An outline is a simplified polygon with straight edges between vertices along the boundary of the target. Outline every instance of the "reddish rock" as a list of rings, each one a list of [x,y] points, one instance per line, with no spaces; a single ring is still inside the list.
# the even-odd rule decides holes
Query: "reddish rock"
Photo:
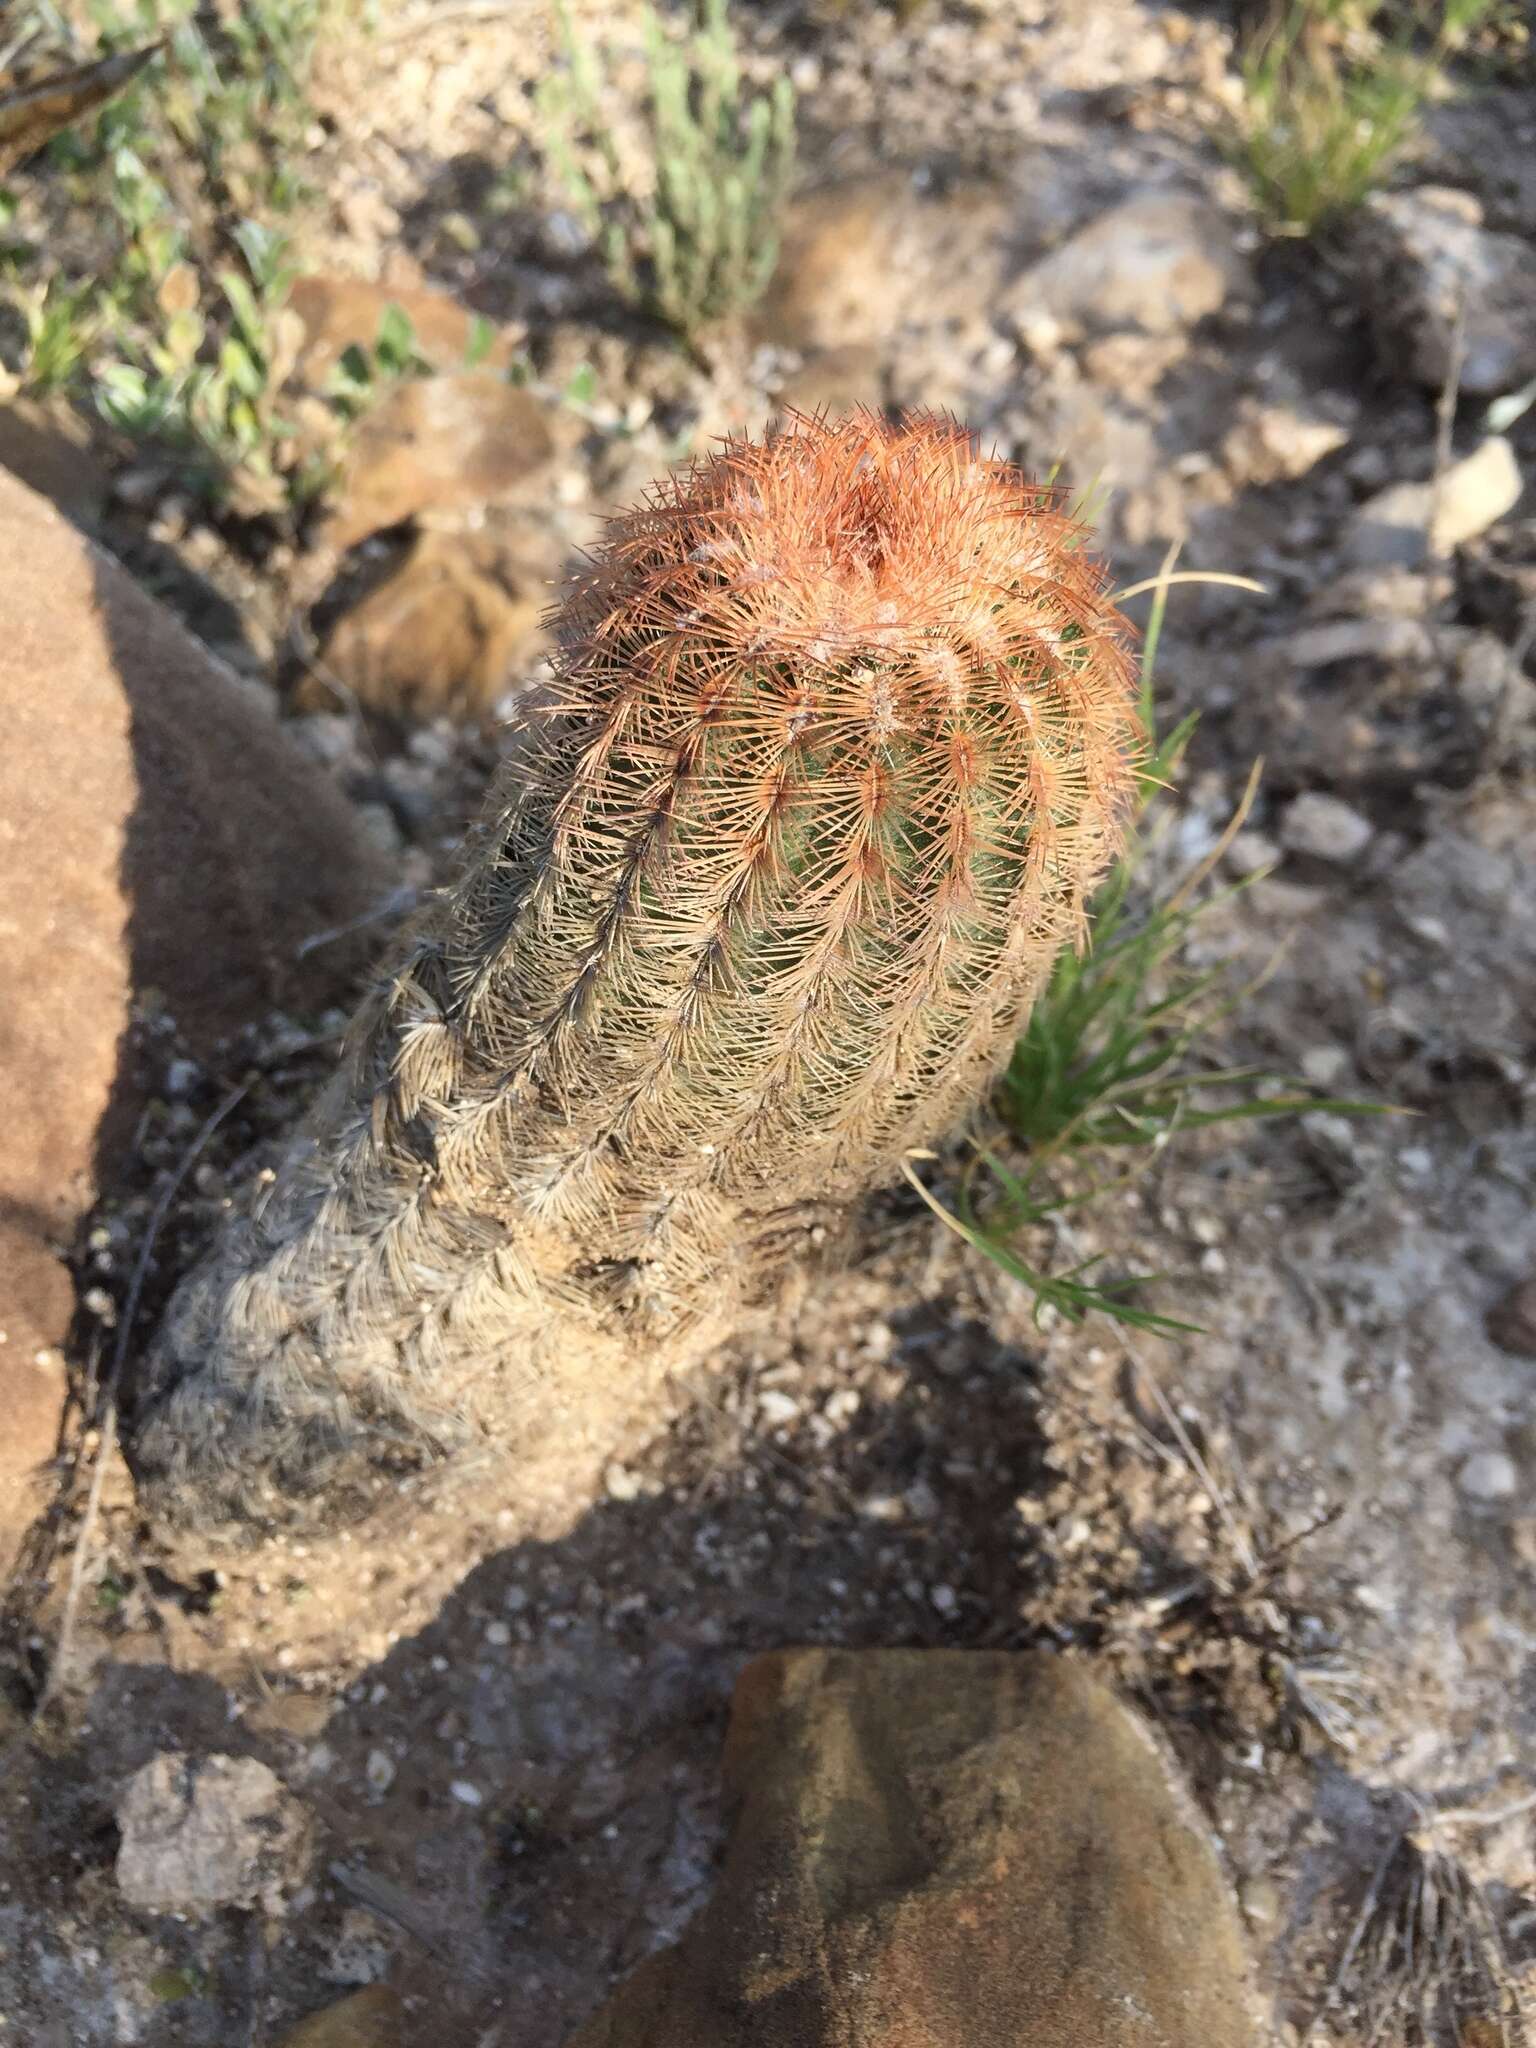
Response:
[[[347,1997],[304,2020],[280,2042],[279,2048],[401,2048],[403,2008],[397,1993],[383,1985],[372,1985]]]
[[[551,599],[550,584],[556,569],[547,549],[520,548],[490,534],[423,534],[396,568],[338,620],[321,650],[324,675],[340,681],[363,705],[391,717],[425,719],[441,715],[470,720],[486,716],[517,677],[535,661],[543,645],[542,616]],[[333,700],[328,686],[308,678],[296,695],[301,708],[323,708]]]
[[[0,406],[0,467],[46,498],[75,523],[90,525],[98,518],[106,502],[110,480],[92,450],[90,432],[76,411],[65,405],[18,399]]]
[[[0,751],[0,944],[8,986],[0,1024],[0,1331],[0,1563],[39,1497],[32,1481],[54,1450],[64,1378],[60,1358],[75,1298],[59,1253],[123,1156],[140,1105],[127,1034],[133,998],[155,990],[193,1055],[208,1056],[224,1036],[274,1006],[321,1007],[354,975],[370,942],[366,935],[298,956],[301,939],[356,918],[386,895],[392,881],[335,790],[237,680],[119,568],[20,483],[0,472],[0,549],[8,591],[0,670],[6,733]]]
[[[1000,187],[978,180],[963,182],[937,198],[916,191],[910,177],[892,173],[840,182],[809,194],[791,209],[775,276],[751,319],[752,331],[762,339],[808,353],[857,347],[886,348],[903,320],[938,304],[967,316],[984,310],[1006,272],[1008,233],[1015,210]]]
[[[409,319],[418,353],[435,371],[450,372],[462,369],[477,331],[476,317],[453,297],[421,286],[390,286],[352,277],[312,274],[297,279],[286,302],[303,324],[304,336],[297,367],[300,378],[312,389],[322,389],[341,356],[352,346],[371,351],[378,340],[382,321],[393,308]],[[503,371],[517,354],[514,337],[497,330],[483,359],[483,367]]]
[[[458,510],[499,503],[540,475],[554,453],[554,440],[542,406],[532,394],[485,370],[406,379],[394,383],[359,423],[347,457],[334,508],[322,536],[328,547],[343,552],[368,536],[430,512]]]
[[[816,1650],[770,1655],[749,1666],[736,1691],[725,1766],[731,1841],[715,1896],[677,1945],[646,1962],[568,2046],[575,2048],[1022,2048],[1256,2048],[1259,2035],[1237,1916],[1207,1830],[1150,1731],[1079,1665],[1047,1656],[941,1651],[847,1652]]]

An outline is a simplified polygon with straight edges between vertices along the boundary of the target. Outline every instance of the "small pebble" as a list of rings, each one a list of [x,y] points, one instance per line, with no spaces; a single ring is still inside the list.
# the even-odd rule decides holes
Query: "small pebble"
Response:
[[[388,1790],[396,1775],[396,1765],[384,1750],[376,1748],[370,1751],[366,1762],[365,1773],[369,1784],[375,1792],[382,1794]]]
[[[511,1643],[511,1628],[504,1622],[497,1620],[489,1623],[484,1631],[486,1643],[495,1647],[505,1647]]]
[[[622,1465],[614,1465],[609,1467],[605,1475],[604,1486],[608,1498],[621,1503],[635,1500],[641,1492],[640,1476]]]
[[[176,1058],[170,1062],[165,1075],[164,1086],[165,1094],[174,1099],[185,1097],[192,1092],[200,1076],[201,1070],[195,1062],[186,1058]]]
[[[888,1494],[876,1494],[867,1497],[860,1505],[859,1513],[867,1520],[887,1523],[898,1522],[904,1519],[906,1511],[905,1504],[900,1497]]]
[[[1282,844],[1290,851],[1336,865],[1348,865],[1363,852],[1375,833],[1371,823],[1341,800],[1323,792],[1308,791],[1292,800],[1283,814],[1280,830]]]
[[[1457,1481],[1460,1491],[1471,1500],[1491,1503],[1513,1498],[1519,1489],[1519,1475],[1513,1459],[1503,1450],[1489,1450],[1475,1453],[1464,1461],[1458,1472]]]
[[[117,1307],[113,1297],[105,1288],[93,1287],[85,1291],[82,1298],[85,1309],[111,1329],[115,1324],[117,1319]]]
[[[1331,1089],[1337,1085],[1349,1067],[1349,1055],[1343,1047],[1332,1045],[1321,1045],[1307,1048],[1302,1054],[1300,1064],[1305,1079],[1315,1087]]]
[[[463,1805],[473,1808],[479,1808],[483,1803],[483,1793],[472,1783],[465,1780],[453,1780],[450,1789],[453,1799]]]

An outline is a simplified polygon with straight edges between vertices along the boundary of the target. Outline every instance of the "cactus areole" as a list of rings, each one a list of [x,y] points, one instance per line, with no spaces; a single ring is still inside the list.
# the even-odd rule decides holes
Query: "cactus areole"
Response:
[[[350,1057],[273,1183],[179,1289],[151,1361],[136,1448],[140,1473],[170,1512],[273,1516],[276,1501],[322,1492],[343,1462],[444,1445],[468,1429],[516,1435],[516,1393],[582,1359],[618,1373],[715,1339],[810,1227],[892,1176],[979,1100],[1009,1049],[1058,949],[1081,934],[1089,890],[1116,849],[1134,785],[1139,737],[1127,627],[1106,596],[1104,573],[1055,499],[941,417],[856,415],[837,423],[795,417],[760,442],[732,441],[616,520],[558,612],[556,677],[521,758],[504,768],[451,887],[434,901],[354,1025]]]

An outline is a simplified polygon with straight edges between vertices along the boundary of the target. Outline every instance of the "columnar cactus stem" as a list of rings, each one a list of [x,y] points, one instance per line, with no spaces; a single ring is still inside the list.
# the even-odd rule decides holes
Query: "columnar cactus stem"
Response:
[[[503,772],[461,867],[354,1028],[352,1058],[274,1186],[182,1287],[162,1333],[138,1447],[140,1469],[182,1513],[211,1505],[267,1518],[279,1497],[326,1487],[341,1454],[447,1441],[475,1417],[492,1430],[510,1382],[696,1346],[761,1282],[814,1216],[845,1208],[975,1103],[1008,1050],[1060,945],[1081,935],[1088,892],[1116,847],[1135,779],[1138,738],[1126,631],[1078,531],[1050,498],[940,418],[856,416],[837,425],[798,418],[760,444],[735,441],[618,521],[559,613],[559,673],[524,762]]]

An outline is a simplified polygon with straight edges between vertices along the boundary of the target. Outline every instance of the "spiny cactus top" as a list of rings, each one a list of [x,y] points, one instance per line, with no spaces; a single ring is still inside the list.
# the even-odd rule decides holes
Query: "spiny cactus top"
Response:
[[[728,1301],[813,1206],[850,1200],[951,1123],[985,1088],[1114,848],[1134,785],[1138,739],[1126,629],[1076,528],[1051,498],[942,418],[856,415],[840,423],[796,418],[761,443],[731,442],[617,521],[559,613],[557,676],[526,759],[507,769],[449,890],[358,1027],[354,1072],[277,1194],[187,1289],[168,1326],[160,1372],[182,1417],[214,1388],[243,1430],[282,1419],[289,1457],[298,1438],[461,1407],[504,1358],[576,1320],[651,1345]]]
[[[903,1148],[942,1129],[989,1069],[1056,946],[1077,927],[1132,788],[1136,730],[1123,628],[1077,530],[1012,468],[982,459],[959,428],[923,415],[896,426],[859,414],[840,426],[799,419],[761,445],[733,443],[621,521],[559,618],[565,644],[555,708],[564,721],[511,822],[512,859],[483,866],[468,891],[454,974],[474,1043],[560,1100],[564,1138],[558,1160],[519,1162],[526,1199],[585,1223],[637,1157],[668,1191],[845,1193],[889,1171]],[[485,945],[497,912],[518,906],[503,945]]]

